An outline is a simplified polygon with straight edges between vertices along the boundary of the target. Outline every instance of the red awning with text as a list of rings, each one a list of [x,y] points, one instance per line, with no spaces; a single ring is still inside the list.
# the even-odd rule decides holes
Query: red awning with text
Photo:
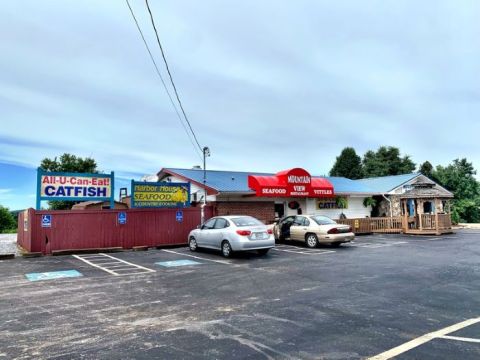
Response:
[[[312,178],[306,170],[298,168],[282,171],[273,176],[264,176],[248,175],[248,187],[255,191],[257,196],[266,197],[303,197],[322,198],[334,196],[334,189],[332,184],[325,178]]]

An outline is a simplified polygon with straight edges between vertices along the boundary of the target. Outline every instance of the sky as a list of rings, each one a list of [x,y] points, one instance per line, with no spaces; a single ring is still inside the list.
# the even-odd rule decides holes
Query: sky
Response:
[[[206,168],[213,169],[264,172],[275,172],[294,167],[302,167],[315,175],[327,174],[340,151],[347,146],[353,146],[360,155],[381,145],[396,146],[418,164],[428,159],[435,165],[446,165],[456,158],[466,157],[480,170],[480,155],[478,142],[480,106],[480,42],[480,1],[432,1],[272,1],[172,1],[149,0],[162,43],[184,107],[201,145],[212,149]],[[36,170],[42,159],[68,153],[97,159],[99,170],[116,173],[117,188],[146,174],[154,174],[164,167],[191,167],[202,163],[201,157],[188,138],[155,71],[124,1],[19,1],[4,2],[0,17],[0,204],[13,210],[35,206]],[[129,0],[165,79],[166,74],[143,0]]]

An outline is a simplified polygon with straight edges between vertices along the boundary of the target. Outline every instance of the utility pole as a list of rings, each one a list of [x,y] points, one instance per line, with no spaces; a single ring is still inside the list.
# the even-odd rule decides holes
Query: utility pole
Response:
[[[207,201],[207,197],[206,178],[206,157],[210,157],[210,150],[206,145],[203,149],[203,177],[204,193],[203,202],[201,206],[201,223],[202,225],[205,221],[205,216],[204,209],[206,205]]]

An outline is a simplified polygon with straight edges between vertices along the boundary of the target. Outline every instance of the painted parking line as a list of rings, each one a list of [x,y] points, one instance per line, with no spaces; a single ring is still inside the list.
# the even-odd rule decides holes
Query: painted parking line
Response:
[[[205,258],[202,257],[184,253],[171,250],[164,249],[161,251],[165,252],[189,257],[198,259],[222,264],[227,265],[235,265],[231,262],[226,260],[216,260]]]
[[[63,271],[44,272],[40,273],[29,273],[25,275],[28,280],[33,282],[38,281],[48,280],[52,280],[64,278],[67,278],[80,277],[84,275],[82,274],[76,270],[65,270]]]
[[[401,345],[377,355],[369,358],[366,360],[387,360],[406,352],[435,339],[441,338],[446,339],[453,340],[466,341],[461,338],[450,336],[452,337],[447,337],[448,334],[455,332],[462,329],[480,322],[480,317],[476,318],[470,319],[464,321],[439,330],[437,331],[426,334]],[[480,341],[479,339],[470,339],[471,340],[476,340]],[[462,338],[464,339],[468,339],[470,338]]]
[[[100,269],[112,275],[118,276],[123,275],[135,275],[156,272],[156,270],[151,269],[135,264],[126,261],[112,256],[104,253],[100,253],[96,255],[72,255],[77,259],[82,261],[92,266]]]
[[[283,245],[278,245],[273,248],[273,250],[284,252],[299,254],[308,255],[319,255],[324,254],[335,253],[335,251],[334,250],[314,249],[301,248],[293,246]]]
[[[398,241],[398,242],[378,243],[361,243],[353,242],[346,244],[344,244],[344,246],[353,247],[372,248],[378,248],[394,246],[408,243],[405,241]]]
[[[480,343],[480,339],[470,338],[460,337],[454,336],[450,336],[446,335],[444,336],[440,336],[437,338],[443,339],[459,341],[476,343]]]

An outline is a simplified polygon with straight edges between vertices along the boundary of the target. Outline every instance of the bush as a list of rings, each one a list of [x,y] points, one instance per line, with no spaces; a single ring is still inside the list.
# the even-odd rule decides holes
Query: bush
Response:
[[[12,229],[16,229],[17,228],[17,224],[14,217],[10,212],[9,209],[4,207],[0,205],[0,233],[3,233],[7,231],[12,231]]]

